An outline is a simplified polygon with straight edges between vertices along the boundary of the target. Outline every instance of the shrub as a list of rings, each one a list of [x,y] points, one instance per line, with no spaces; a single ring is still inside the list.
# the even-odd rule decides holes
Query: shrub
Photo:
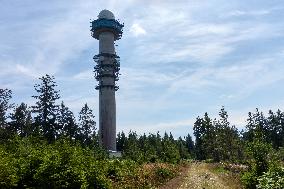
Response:
[[[257,179],[259,183],[257,186],[257,188],[262,189],[280,189],[284,188],[284,169],[283,167],[281,168],[270,170],[269,171],[265,173]]]
[[[16,185],[19,179],[19,177],[17,174],[17,170],[15,166],[14,165],[15,162],[13,158],[7,153],[6,153],[4,148],[0,146],[0,188],[10,188]]]
[[[117,188],[152,188],[159,185],[175,176],[177,165],[165,164],[158,163],[152,164],[140,164],[132,160],[114,159],[105,159],[97,158],[96,152],[91,149],[83,147],[67,140],[61,139],[52,144],[48,144],[47,142],[31,138],[20,139],[16,138],[5,145],[0,145],[0,188],[88,188],[100,189]]]
[[[268,170],[269,166],[268,156],[272,149],[271,145],[264,142],[260,140],[256,139],[255,141],[248,143],[246,150],[247,155],[250,157],[249,164],[249,171],[244,173],[241,179],[243,182],[246,188],[253,189],[255,189],[257,184],[258,184],[258,177]]]

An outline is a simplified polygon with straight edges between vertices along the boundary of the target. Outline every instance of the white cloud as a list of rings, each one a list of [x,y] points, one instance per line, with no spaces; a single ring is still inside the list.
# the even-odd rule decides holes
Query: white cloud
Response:
[[[74,79],[83,80],[90,80],[94,78],[94,74],[92,69],[87,69],[89,70],[86,70],[74,75],[73,77]]]
[[[141,35],[145,35],[147,33],[145,29],[139,24],[138,23],[134,23],[130,28],[130,32],[136,37],[140,36]]]
[[[239,10],[235,10],[227,14],[229,16],[260,16],[269,14],[272,11],[270,10],[255,10],[247,11]]]

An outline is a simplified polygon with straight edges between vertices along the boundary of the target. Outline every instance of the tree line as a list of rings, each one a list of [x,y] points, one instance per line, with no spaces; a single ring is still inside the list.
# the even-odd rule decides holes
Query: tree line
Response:
[[[256,108],[256,112],[249,112],[245,129],[240,131],[228,121],[228,114],[224,107],[222,107],[217,118],[210,118],[209,114],[205,113],[203,117],[197,117],[193,127],[195,142],[189,134],[184,137],[174,138],[171,133],[162,133],[138,135],[134,130],[128,133],[120,132],[117,136],[117,150],[122,152],[123,159],[133,160],[136,162],[160,162],[177,163],[183,160],[189,159],[204,160],[215,162],[225,161],[232,162],[244,163],[249,165],[249,170],[243,177],[247,187],[255,188],[262,178],[263,174],[275,169],[275,161],[271,159],[276,152],[280,152],[276,159],[283,162],[284,132],[284,113],[280,110],[274,112],[270,109],[267,116]],[[8,89],[0,89],[0,144],[6,144],[14,138],[34,138],[45,141],[49,144],[62,140],[93,150],[98,158],[105,158],[107,153],[100,143],[93,112],[87,104],[84,104],[76,119],[72,111],[71,111],[62,100],[59,104],[60,96],[54,76],[46,75],[40,78],[40,82],[34,86],[36,94],[32,96],[35,100],[35,105],[29,106],[24,103],[17,105],[10,103],[12,96],[12,91]]]
[[[269,111],[267,117],[256,108],[256,112],[249,112],[245,130],[240,131],[228,121],[228,115],[223,106],[219,113],[219,119],[212,119],[206,112],[203,117],[197,117],[193,127],[195,143],[189,134],[185,137],[174,138],[171,133],[164,133],[163,137],[159,133],[139,136],[136,132],[132,131],[127,134],[123,132],[117,134],[117,151],[123,151],[125,156],[135,159],[144,159],[147,161],[152,161],[168,153],[174,156],[178,159],[194,158],[200,160],[211,159],[214,161],[235,161],[244,159],[244,143],[251,142],[257,137],[261,137],[266,143],[271,143],[274,149],[278,149],[284,146],[284,113],[279,110],[277,112]],[[63,102],[58,103],[60,96],[54,76],[46,75],[40,78],[40,82],[34,86],[36,94],[32,96],[36,101],[35,105],[29,106],[24,103],[16,105],[10,103],[12,96],[12,91],[8,89],[0,89],[0,138],[2,142],[15,135],[22,137],[36,136],[44,138],[50,143],[62,137],[79,142],[83,145],[92,145],[99,142],[97,132],[95,117],[92,110],[88,107],[87,103],[83,106],[77,119],[75,117],[73,113]]]
[[[33,136],[45,138],[50,143],[55,141],[55,140],[63,137],[68,138],[71,140],[79,141],[84,145],[89,145],[96,136],[96,123],[94,119],[95,117],[92,111],[86,103],[82,108],[77,120],[71,110],[65,105],[63,101],[58,105],[58,101],[60,98],[59,91],[55,89],[57,86],[54,77],[47,75],[40,78],[41,83],[37,84],[34,86],[36,94],[32,96],[36,100],[35,105],[29,107],[24,102],[19,105],[10,104],[9,102],[12,97],[12,91],[8,89],[0,89],[0,138],[2,142],[15,135],[22,137],[26,137]],[[10,113],[7,112],[11,109]]]

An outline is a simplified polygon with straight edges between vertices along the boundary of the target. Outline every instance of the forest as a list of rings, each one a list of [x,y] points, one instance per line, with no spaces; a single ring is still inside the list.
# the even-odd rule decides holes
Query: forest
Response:
[[[249,189],[260,188],[284,188],[284,113],[280,110],[270,110],[264,113],[258,109],[253,112],[248,112],[247,120],[243,130],[238,130],[234,125],[230,124],[228,114],[224,107],[220,109],[218,118],[212,118],[206,113],[202,116],[197,117],[193,127],[195,141],[189,133],[184,137],[174,138],[171,133],[147,133],[140,135],[133,131],[127,133],[119,132],[117,136],[117,150],[122,152],[122,158],[109,158],[108,153],[100,144],[94,115],[87,103],[83,105],[81,110],[76,118],[73,112],[60,99],[60,94],[54,76],[46,75],[39,78],[38,84],[34,85],[35,93],[32,97],[36,100],[35,105],[29,105],[25,103],[17,104],[11,103],[13,92],[9,89],[0,89],[0,188],[153,188],[158,187],[177,176],[182,166],[189,164],[193,161],[202,161],[210,163],[223,163],[225,169],[231,169],[229,165],[244,165],[245,169],[237,172],[244,187]]]

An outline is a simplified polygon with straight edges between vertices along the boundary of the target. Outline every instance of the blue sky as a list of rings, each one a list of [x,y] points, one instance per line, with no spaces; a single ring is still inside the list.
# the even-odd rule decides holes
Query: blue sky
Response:
[[[263,111],[283,109],[284,103],[284,90],[283,86],[284,76],[284,0],[234,0],[230,1],[224,0],[178,0],[174,1],[164,0],[112,0],[108,1],[86,0],[51,0],[47,1],[35,0],[0,0],[0,88],[10,88],[13,92],[13,103],[25,102],[32,106],[35,100],[30,96],[36,94],[32,86],[39,81],[38,77],[47,74],[55,75],[62,99],[76,114],[86,101],[93,110],[98,122],[98,92],[94,89],[96,82],[92,74],[94,63],[91,58],[98,53],[98,41],[92,38],[90,34],[90,19],[96,19],[101,9],[109,9],[125,24],[124,33],[122,39],[116,42],[116,50],[121,59],[121,77],[118,83],[120,88],[116,95],[117,103],[117,130],[122,131],[136,130],[138,133],[164,131],[172,132],[175,136],[185,135],[192,132],[192,127],[196,117],[208,112],[211,117],[216,117],[222,105],[229,113],[230,122],[241,129],[246,122],[247,113],[258,107]]]

